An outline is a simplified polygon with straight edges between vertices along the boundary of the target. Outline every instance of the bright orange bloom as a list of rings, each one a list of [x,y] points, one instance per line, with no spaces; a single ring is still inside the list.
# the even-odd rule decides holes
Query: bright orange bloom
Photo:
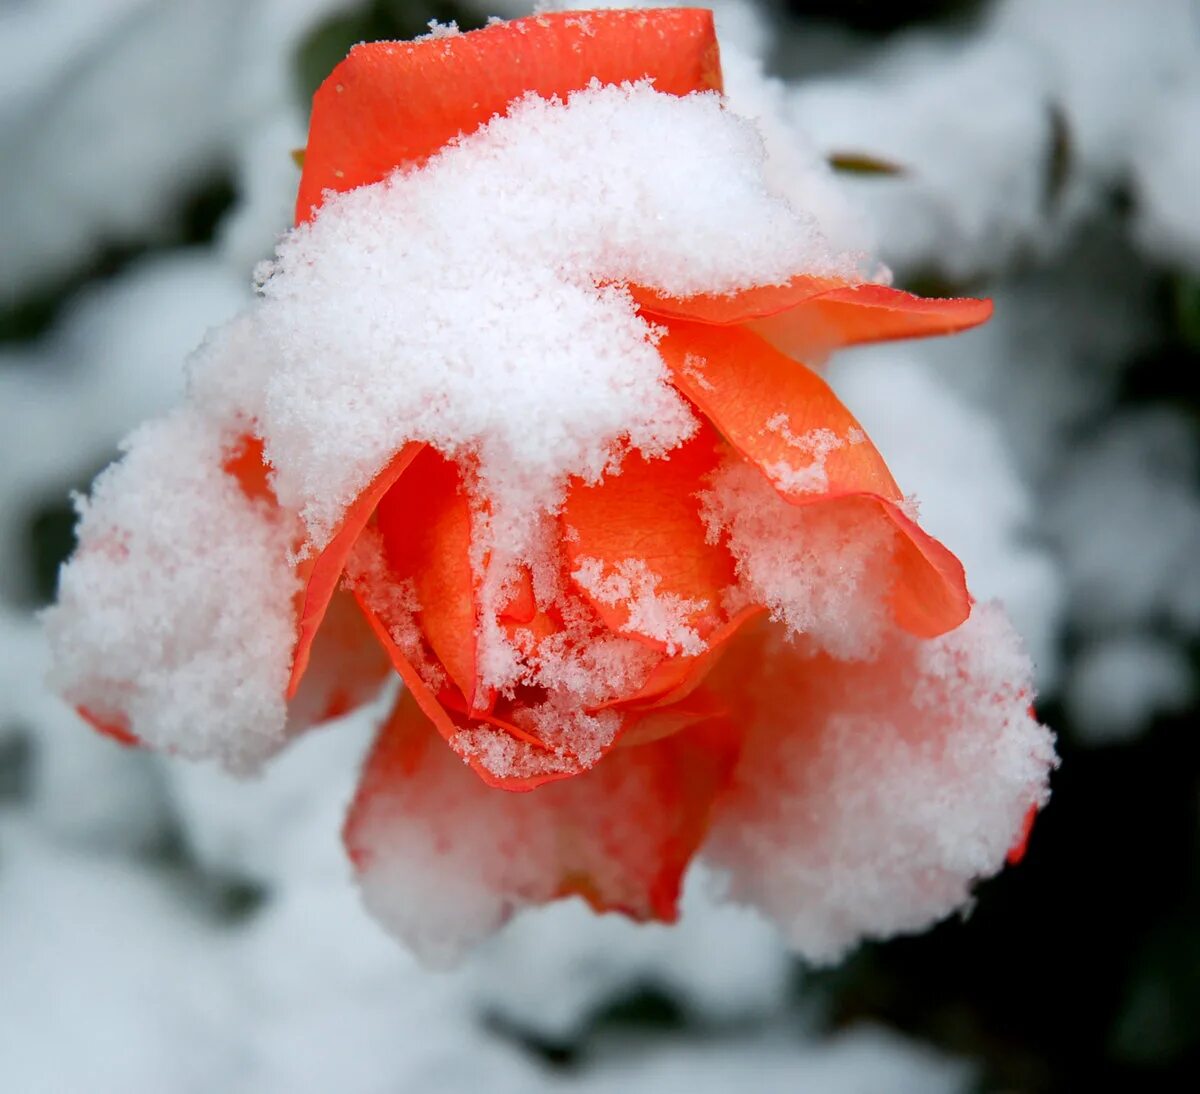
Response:
[[[713,425],[661,461],[629,456],[621,474],[572,489],[560,518],[568,572],[580,558],[602,559],[609,577],[628,559],[638,559],[658,582],[656,591],[702,605],[687,622],[707,647],[702,653],[680,653],[630,623],[628,603],[582,590],[601,621],[617,633],[637,637],[662,656],[638,686],[602,705],[622,717],[614,754],[588,778],[599,780],[631,765],[656,776],[643,806],[646,817],[671,817],[652,882],[628,896],[602,890],[581,862],[562,861],[559,892],[580,891],[598,908],[617,907],[639,917],[673,918],[681,873],[704,834],[708,806],[730,771],[737,752],[737,715],[701,686],[725,646],[761,608],[721,611],[721,592],[734,583],[735,561],[725,545],[709,541],[696,496],[720,461],[734,453],[769,475],[791,505],[832,507],[895,527],[895,575],[889,599],[896,623],[914,635],[933,638],[965,620],[971,604],[959,561],[904,514],[903,496],[871,442],[847,443],[827,456],[823,489],[787,488],[780,466],[802,473],[811,462],[786,439],[820,428],[844,439],[862,434],[859,425],[821,377],[798,360],[848,344],[958,331],[986,320],[991,303],[972,299],[928,300],[878,285],[850,285],[798,274],[785,285],[753,288],[729,295],[673,298],[632,286],[644,314],[669,330],[659,347],[676,387]],[[560,98],[589,85],[653,78],[656,89],[679,95],[722,87],[717,44],[707,10],[538,15],[459,36],[410,43],[369,43],[355,47],[316,93],[297,210],[300,222],[318,214],[323,194],[379,181],[399,165],[421,162],[459,133],[469,133],[527,91]],[[325,609],[359,534],[371,525],[383,535],[392,580],[417,582],[426,654],[445,670],[446,684],[436,693],[390,636],[389,620],[376,607],[387,598],[361,589],[358,600],[408,688],[376,747],[346,833],[352,853],[361,859],[356,830],[378,788],[416,775],[431,725],[450,742],[476,727],[498,728],[535,759],[548,743],[519,725],[523,696],[480,695],[476,689],[475,648],[479,626],[470,551],[470,510],[458,470],[435,452],[410,444],[349,511],[335,539],[313,564],[304,600],[292,687],[297,687]],[[498,774],[480,755],[467,756],[484,783],[512,791],[581,774],[595,760],[556,757],[535,774]],[[503,624],[540,643],[562,632],[563,620],[539,609],[528,586],[509,606]],[[560,826],[596,824],[594,812],[571,818],[571,795],[563,790]],[[786,424],[763,428],[782,406],[788,408]]]
[[[379,832],[408,824],[426,827],[452,870],[463,827],[485,833],[522,867],[495,884],[504,894],[496,919],[518,905],[578,893],[599,910],[617,909],[639,919],[673,920],[684,870],[709,833],[715,807],[733,789],[745,744],[747,684],[769,643],[768,602],[734,596],[743,563],[726,536],[714,531],[704,500],[716,476],[734,468],[771,487],[787,512],[886,546],[886,626],[922,642],[951,632],[968,618],[972,603],[958,559],[916,524],[882,457],[822,377],[806,364],[846,345],[957,332],[987,320],[992,305],[974,299],[928,300],[876,284],[853,284],[797,272],[788,281],[719,295],[671,296],[642,285],[627,286],[641,313],[661,334],[657,347],[674,387],[702,419],[695,435],[659,459],[644,459],[636,450],[599,482],[574,481],[556,518],[553,585],[567,597],[545,595],[546,576],[520,571],[498,611],[482,598],[471,467],[419,442],[405,444],[346,511],[331,540],[300,563],[296,639],[288,697],[313,722],[363,702],[392,666],[406,686],[367,763],[344,833],[350,855],[367,876],[391,853]],[[320,217],[326,194],[380,182],[398,167],[419,166],[457,137],[471,133],[526,93],[563,97],[592,85],[652,79],[656,90],[678,96],[721,89],[720,61],[710,13],[697,9],[541,15],[461,35],[358,45],[316,92],[296,214],[299,223]],[[609,635],[641,644],[639,668],[603,694],[580,691],[576,709],[548,712],[545,689],[521,684],[499,693],[482,682],[480,636],[490,626],[530,658],[563,649],[583,659]],[[249,497],[272,499],[259,441],[251,437],[226,467]],[[796,649],[778,653],[792,679],[842,670]]]

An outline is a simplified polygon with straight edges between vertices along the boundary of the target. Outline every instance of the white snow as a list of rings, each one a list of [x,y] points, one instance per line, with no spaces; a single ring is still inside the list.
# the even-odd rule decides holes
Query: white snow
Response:
[[[764,652],[735,664],[752,728],[736,774],[733,795],[719,806],[706,856],[729,872],[731,896],[759,906],[780,925],[791,944],[813,961],[834,962],[863,936],[882,937],[921,929],[967,903],[973,882],[997,872],[1022,831],[1028,810],[1048,799],[1048,770],[1055,762],[1052,735],[1031,717],[1032,669],[1012,628],[996,605],[977,606],[969,620],[947,636],[924,643],[896,633],[875,662],[802,662],[772,654],[769,635]]]
[[[661,579],[651,571],[643,559],[627,559],[620,562],[607,574],[600,559],[581,557],[571,576],[594,601],[610,606],[624,605],[628,610],[629,617],[622,630],[643,635],[663,643],[669,657],[677,654],[696,655],[708,646],[688,621],[696,613],[709,609],[707,600],[681,597],[675,594],[657,592]]]
[[[316,221],[286,239],[262,289],[266,300],[256,318],[262,340],[281,358],[266,382],[259,418],[281,502],[301,512],[316,542],[326,538],[346,505],[406,439],[428,440],[446,454],[474,457],[500,545],[518,537],[530,514],[557,508],[567,474],[596,479],[624,444],[652,454],[667,451],[690,434],[692,415],[668,386],[647,325],[618,284],[629,281],[679,295],[782,282],[796,272],[855,272],[855,259],[832,251],[812,217],[792,210],[763,184],[761,143],[750,126],[722,108],[715,94],[676,98],[637,86],[585,90],[559,106],[531,99],[415,170],[327,201]]]
[[[299,586],[287,559],[296,531],[288,520],[247,496],[222,466],[234,449],[227,438],[182,410],[136,431],[127,442],[125,458],[97,479],[90,499],[80,501],[80,548],[60,576],[58,602],[43,615],[54,658],[53,683],[73,702],[104,722],[126,729],[151,746],[193,758],[215,756],[232,769],[251,770],[283,744],[286,721],[284,694],[290,669],[294,627],[292,598]]]
[[[795,506],[786,502],[752,466],[730,461],[719,470],[710,489],[700,496],[712,538],[726,536],[737,565],[739,585],[735,596],[751,603],[765,604],[793,637],[804,636],[806,649],[844,659],[869,660],[876,654],[888,621],[887,595],[890,585],[894,529],[883,520],[866,519],[860,510],[827,505]]]

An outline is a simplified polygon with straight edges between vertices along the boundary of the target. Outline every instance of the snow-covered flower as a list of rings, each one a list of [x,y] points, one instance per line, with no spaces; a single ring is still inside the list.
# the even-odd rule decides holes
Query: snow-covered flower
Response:
[[[1051,740],[1030,714],[1030,668],[998,608],[973,609],[959,562],[921,529],[877,449],[810,363],[842,345],[960,330],[988,318],[984,300],[924,300],[865,279],[865,258],[836,251],[814,217],[768,189],[757,133],[722,102],[718,49],[707,11],[562,13],[353,49],[316,94],[294,229],[260,277],[262,299],[198,351],[184,407],[137,433],[82,506],[81,541],[48,619],[62,689],[108,733],[250,771],[301,729],[366,701],[395,669],[406,685],[367,763],[345,835],[371,908],[415,947],[436,958],[483,938],[519,906],[573,894],[640,919],[673,919],[683,871],[698,852],[727,870],[733,896],[759,903],[807,954],[829,958],[860,937],[916,928],[962,904],[974,879],[997,870],[1046,792]]]

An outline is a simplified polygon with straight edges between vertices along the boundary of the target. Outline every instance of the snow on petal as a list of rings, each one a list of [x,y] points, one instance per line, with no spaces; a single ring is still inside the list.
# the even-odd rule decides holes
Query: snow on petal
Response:
[[[725,438],[774,485],[780,496],[797,507],[837,505],[844,514],[854,509],[862,526],[878,522],[885,526],[865,536],[872,541],[892,538],[892,586],[888,596],[896,622],[913,634],[931,638],[958,625],[967,617],[971,603],[961,565],[945,547],[922,531],[905,511],[904,500],[880,453],[826,382],[812,370],[780,353],[754,334],[741,328],[674,322],[659,344],[677,387],[715,424]],[[837,566],[836,544],[830,542],[827,564]]]
[[[248,497],[236,477],[224,469],[237,443],[184,409],[135,432],[126,443],[123,459],[96,479],[90,499],[80,501],[79,550],[61,573],[58,603],[43,615],[55,662],[53,682],[72,701],[101,721],[121,725],[147,745],[195,758],[216,758],[235,771],[251,771],[286,742],[285,694],[292,656],[296,579],[288,555],[297,527],[265,502]]]
[[[1029,810],[1048,800],[1048,775],[1055,762],[1052,735],[1031,716],[1032,668],[1015,633],[997,605],[979,606],[969,621],[940,639],[922,641],[896,631],[874,662],[805,661],[786,650],[777,634],[726,662],[724,686],[750,727],[730,794],[722,802],[705,855],[728,871],[732,897],[757,905],[780,925],[791,944],[814,961],[834,961],[858,941],[920,930],[967,903],[975,880],[997,873],[1024,831]]]
[[[626,282],[677,292],[721,291],[787,278],[795,268],[840,271],[854,262],[831,248],[813,219],[768,190],[762,175],[762,146],[751,125],[726,110],[715,93],[678,98],[642,85],[588,88],[561,104],[530,98],[430,159],[421,169],[396,172],[383,181],[329,197],[317,218],[287,236],[265,278],[251,327],[262,348],[245,354],[274,362],[262,392],[259,426],[281,503],[300,512],[318,545],[332,533],[346,508],[405,441],[426,441],[451,458],[476,457],[481,488],[492,503],[493,539],[520,547],[532,513],[556,510],[570,474],[594,481],[624,448],[636,447],[651,455],[667,452],[694,430],[694,416],[672,388],[653,344],[657,329],[639,313]]]
[[[598,485],[573,484],[563,509],[564,544],[572,576],[602,618],[615,631],[637,635],[666,647],[668,653],[699,654],[709,633],[722,623],[721,596],[734,582],[733,561],[723,547],[708,540],[696,497],[717,460],[718,439],[709,427],[679,448],[656,460],[646,460],[633,453]]]
[[[633,288],[634,297],[647,313],[668,320],[680,320],[717,325],[746,325],[792,357],[818,365],[835,349],[856,344],[957,333],[986,322],[994,310],[990,300],[970,298],[926,298],[873,282],[841,280],[798,272],[781,284],[756,286],[725,293],[702,293],[680,296],[641,286]]]
[[[542,14],[531,18],[495,23],[470,34],[431,35],[414,42],[370,42],[357,44],[316,91],[297,207],[297,222],[309,220],[330,191],[340,192],[382,180],[397,166],[421,162],[462,135],[471,133],[529,92],[545,98],[561,97],[592,84],[620,84],[650,78],[659,92],[676,95],[721,88],[720,62],[711,13],[701,9],[652,11],[624,10]]]
[[[597,909],[618,909],[637,919],[674,920],[683,870],[707,830],[712,803],[728,777],[734,755],[729,733],[703,724],[655,743],[616,750],[592,771],[521,794],[497,792],[480,781],[440,741],[412,698],[405,692],[375,744],[344,832],[368,908],[429,962],[448,963],[490,934],[520,908],[570,894],[582,896]]]

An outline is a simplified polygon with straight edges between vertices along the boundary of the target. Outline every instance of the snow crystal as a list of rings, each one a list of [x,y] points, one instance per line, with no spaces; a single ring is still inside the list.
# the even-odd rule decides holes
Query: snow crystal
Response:
[[[1030,716],[1031,668],[1016,636],[999,608],[985,605],[957,630],[930,642],[895,633],[876,662],[795,662],[775,647],[764,657],[742,657],[727,670],[744,679],[744,700],[752,725],[730,799],[718,808],[705,856],[729,871],[732,896],[758,905],[779,923],[791,943],[812,960],[833,961],[863,936],[883,937],[924,927],[967,902],[973,880],[996,873],[1021,832],[1028,809],[1047,800],[1047,773],[1054,760],[1051,735]]]
[[[764,64],[750,43],[732,42],[719,31],[734,5],[727,1],[715,13],[718,22],[725,96],[732,111],[752,121],[763,139],[765,155],[764,173],[769,185],[795,208],[802,209],[815,219],[827,239],[838,249],[866,256],[877,251],[876,233],[863,206],[828,166],[827,149],[820,147],[813,133],[800,124],[792,106],[790,90],[783,82],[765,75]],[[863,265],[872,281],[890,282],[890,271],[878,262]],[[773,28],[767,33],[776,38],[781,28]]]
[[[740,593],[754,603],[765,604],[793,635],[804,635],[809,648],[840,658],[864,659],[874,655],[888,620],[887,598],[894,533],[884,520],[864,520],[861,510],[823,504],[796,506],[784,501],[753,467],[735,460],[718,469],[710,489],[701,494],[702,512],[712,539],[724,537],[737,565]]]
[[[780,282],[797,272],[854,273],[853,259],[832,251],[814,222],[768,190],[762,179],[762,147],[751,125],[724,110],[716,94],[675,98],[635,85],[578,92],[563,105],[530,98],[417,169],[327,200],[316,220],[283,241],[255,320],[259,335],[280,357],[262,395],[259,417],[280,500],[302,513],[316,542],[326,537],[345,506],[406,439],[427,439],[448,455],[477,455],[481,488],[492,504],[497,541],[516,535],[531,513],[556,507],[568,472],[593,480],[611,463],[621,442],[658,454],[687,437],[694,419],[668,383],[649,328],[620,284],[629,280],[680,295]]]
[[[151,745],[191,757],[216,756],[233,769],[249,770],[283,744],[286,713],[283,698],[289,672],[293,634],[292,598],[297,582],[286,560],[295,529],[244,494],[237,481],[222,470],[231,446],[206,424],[183,410],[132,434],[123,460],[97,479],[91,499],[80,501],[80,549],[61,574],[58,604],[44,615],[55,661],[53,681],[71,700],[104,721],[117,722]]]
[[[575,701],[559,702],[552,701],[524,706],[514,711],[514,724],[540,741],[544,748],[515,737],[508,731],[484,726],[460,731],[450,739],[451,748],[465,759],[475,761],[496,777],[532,778],[560,774],[571,774],[594,766],[614,740],[621,724],[621,717],[611,709],[589,714],[579,709]]]
[[[628,619],[621,629],[630,633],[640,634],[664,644],[668,655],[695,655],[706,649],[706,643],[688,622],[696,613],[708,610],[708,601],[657,591],[662,579],[654,574],[643,559],[627,559],[617,563],[608,573],[602,560],[582,556],[572,576],[581,588],[599,603],[610,606],[622,605],[628,609]]]
[[[427,685],[436,691],[447,683],[445,670],[430,653],[425,644],[418,622],[420,603],[412,580],[395,580],[387,563],[382,536],[375,528],[367,528],[360,535],[349,556],[343,581],[346,587],[356,593],[363,605],[386,629],[389,637]]]
[[[764,465],[764,469],[778,488],[788,493],[820,493],[828,490],[828,478],[825,462],[829,454],[845,446],[848,441],[827,428],[810,429],[802,434],[795,434],[790,427],[790,416],[785,412],[779,412],[764,423],[764,432],[776,434],[795,452],[799,460],[777,461]],[[865,438],[860,430],[852,430],[858,444]]]
[[[586,708],[596,707],[617,697],[637,692],[663,655],[641,641],[613,634],[579,598],[566,597],[560,603],[564,606],[565,625],[563,630],[543,638],[525,657],[532,667],[526,682],[549,689],[553,693],[565,693],[576,703]]]

